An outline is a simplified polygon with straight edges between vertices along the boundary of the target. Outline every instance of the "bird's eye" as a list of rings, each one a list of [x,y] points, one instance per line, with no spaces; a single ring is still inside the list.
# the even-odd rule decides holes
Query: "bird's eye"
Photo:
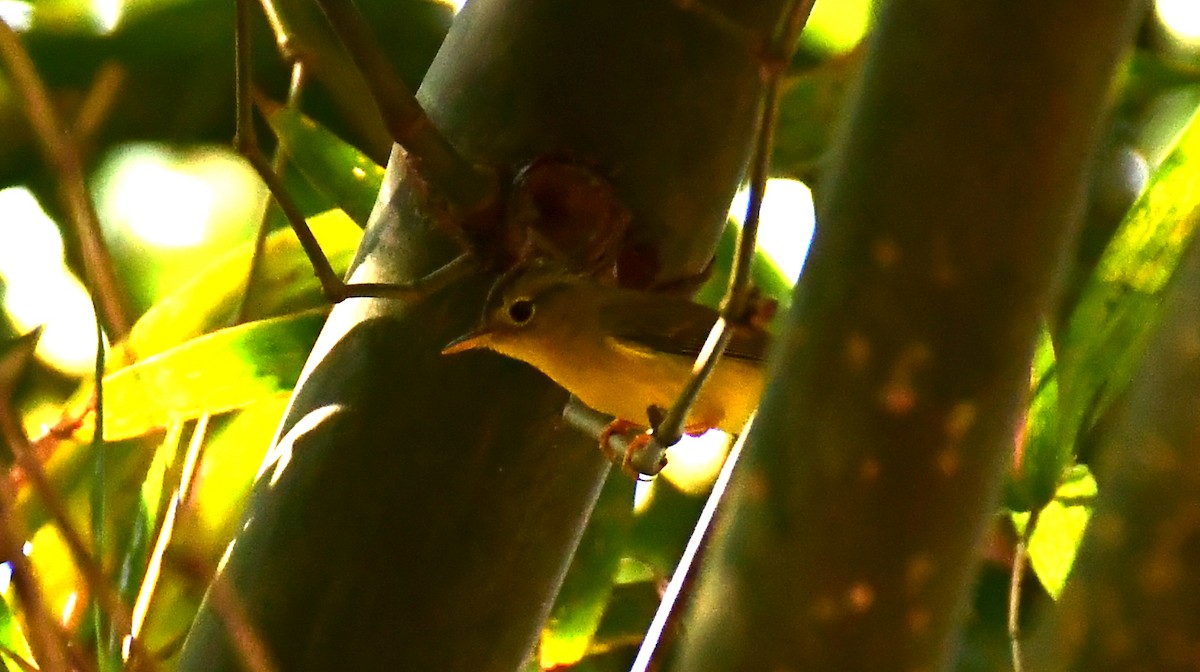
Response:
[[[512,322],[518,325],[526,324],[532,317],[535,311],[534,303],[528,299],[519,299],[510,304],[508,311],[508,315]]]

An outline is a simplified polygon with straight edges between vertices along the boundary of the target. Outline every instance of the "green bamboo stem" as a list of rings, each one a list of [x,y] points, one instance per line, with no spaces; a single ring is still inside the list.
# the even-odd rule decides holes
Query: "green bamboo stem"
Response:
[[[974,578],[979,543],[995,511],[1040,317],[1049,303],[1056,267],[1083,195],[1086,175],[1118,56],[1131,43],[1135,2],[1073,0],[1021,4],[997,0],[921,0],[883,5],[839,145],[818,197],[818,230],[756,425],[691,611],[678,670],[937,670],[949,666]]]
[[[281,670],[378,669],[512,671],[529,655],[608,468],[594,442],[560,420],[567,395],[529,367],[485,352],[444,359],[440,348],[475,323],[491,278],[476,276],[421,301],[348,300],[335,307],[300,383],[223,572]],[[558,0],[471,2],[457,20],[417,95],[435,125],[463,154],[513,174],[538,156],[567,156],[608,176],[633,215],[638,269],[650,281],[693,277],[709,264],[750,147],[760,86],[757,55],[710,23],[667,2],[564,3]],[[393,282],[426,275],[459,252],[421,210],[399,151],[394,151],[383,193],[348,281]],[[181,655],[179,670],[233,670],[239,664],[218,612],[203,606]],[[782,11],[782,0],[759,0],[722,7],[730,18],[767,35]]]

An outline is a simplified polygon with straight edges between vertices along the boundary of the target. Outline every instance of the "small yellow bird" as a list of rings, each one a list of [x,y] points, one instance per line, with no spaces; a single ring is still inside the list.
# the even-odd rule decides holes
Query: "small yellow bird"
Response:
[[[625,425],[645,425],[650,407],[669,409],[684,385],[718,315],[716,310],[677,297],[604,285],[548,265],[532,265],[516,270],[501,278],[489,293],[481,323],[472,331],[445,346],[443,355],[484,348],[531,364],[593,409],[614,416]],[[765,361],[770,335],[755,327],[735,328],[729,344],[685,422],[688,434],[698,434],[716,427],[731,433],[739,433],[758,404],[764,381]]]

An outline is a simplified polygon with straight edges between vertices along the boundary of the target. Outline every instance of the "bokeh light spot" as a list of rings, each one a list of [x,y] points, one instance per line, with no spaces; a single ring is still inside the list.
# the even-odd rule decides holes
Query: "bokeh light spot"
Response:
[[[92,14],[97,24],[97,27],[100,32],[105,34],[113,32],[119,23],[123,13],[124,5],[123,0],[91,0],[91,6]]]
[[[100,193],[98,206],[108,226],[123,226],[134,235],[150,245],[167,248],[192,247],[204,241],[208,233],[208,224],[218,196],[214,189],[201,178],[179,169],[163,150],[153,145],[131,145],[117,150],[101,170],[103,188]]]
[[[21,32],[28,30],[31,26],[33,9],[32,4],[18,0],[0,0],[0,21],[5,21],[14,31]]]
[[[815,4],[802,36],[802,40],[812,49],[829,54],[839,54],[850,50],[862,40],[869,26],[873,0],[818,0]]]
[[[720,470],[725,458],[729,441],[729,435],[716,429],[699,436],[684,436],[679,444],[673,447],[668,455],[668,464],[660,474],[681,490],[693,495],[705,492],[715,479]]]
[[[794,282],[801,273],[815,229],[815,214],[811,191],[804,183],[796,180],[777,178],[769,180],[761,210],[758,239],[759,246],[779,266],[781,271]],[[749,189],[742,189],[735,195],[730,210],[730,217],[739,223],[744,220],[749,200]]]
[[[62,265],[63,245],[56,225],[29,190],[23,187],[11,187],[0,191],[0,241],[5,241],[0,246],[0,275],[10,284],[29,279],[44,277],[48,269]]]
[[[1163,25],[1175,38],[1183,42],[1194,43],[1200,42],[1200,3],[1195,0],[1157,0],[1155,7],[1156,14]]]
[[[4,309],[19,332],[26,332],[40,326],[45,327],[35,353],[47,364],[68,374],[79,375],[91,370],[96,348],[94,315],[89,295],[77,278],[64,266],[62,241],[57,227],[28,190],[21,186],[0,190],[0,277],[4,282]]]

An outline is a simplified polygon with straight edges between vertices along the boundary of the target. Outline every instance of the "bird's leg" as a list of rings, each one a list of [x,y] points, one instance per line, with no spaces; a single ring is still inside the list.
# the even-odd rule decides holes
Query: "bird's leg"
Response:
[[[630,440],[621,462],[622,469],[625,473],[639,481],[648,480],[657,474],[668,464],[665,455],[661,455],[656,463],[648,468],[644,465],[636,464],[637,458],[641,456],[646,445],[650,444],[652,437],[649,433],[640,433]]]
[[[601,432],[599,438],[599,447],[601,451],[610,462],[616,463],[621,456],[621,451],[614,449],[609,440],[615,435],[622,436],[628,431],[640,427],[635,423],[620,419],[613,419]],[[628,449],[624,452],[628,455]]]
[[[666,465],[666,457],[661,457],[656,465],[648,466],[638,464],[640,455],[645,447],[650,442],[651,436],[646,433],[640,433],[628,439],[625,449],[621,451],[613,447],[609,440],[614,436],[622,436],[627,432],[633,429],[642,429],[643,425],[622,419],[615,419],[602,430],[599,437],[599,448],[608,460],[614,464],[619,464],[624,472],[634,478],[640,480],[645,476],[654,476]]]

